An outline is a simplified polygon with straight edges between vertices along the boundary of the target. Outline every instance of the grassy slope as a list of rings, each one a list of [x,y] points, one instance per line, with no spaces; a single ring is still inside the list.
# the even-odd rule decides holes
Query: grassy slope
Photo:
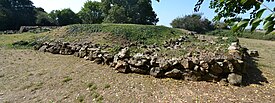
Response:
[[[49,33],[49,35],[51,35],[55,38],[59,38],[65,41],[79,41],[79,40],[88,38],[97,34],[102,34],[100,35],[109,34],[107,38],[117,38],[124,39],[131,42],[134,41],[141,41],[145,43],[146,44],[151,44],[155,43],[159,44],[163,42],[163,40],[166,40],[172,37],[174,37],[184,34],[180,30],[166,27],[162,26],[145,25],[125,24],[77,24],[73,25],[70,25]]]

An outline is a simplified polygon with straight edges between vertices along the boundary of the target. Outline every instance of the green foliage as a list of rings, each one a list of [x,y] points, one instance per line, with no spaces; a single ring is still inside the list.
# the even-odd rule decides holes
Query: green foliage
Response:
[[[148,24],[150,25],[155,24],[158,22],[158,18],[155,17],[157,16],[153,10],[152,5],[152,1],[150,0],[122,0],[124,1],[118,0],[102,0],[103,5],[102,6],[102,11],[103,11],[105,15],[105,19],[104,21],[108,23],[120,23],[139,24]]]
[[[176,28],[180,28],[192,31],[194,31],[198,33],[204,33],[209,31],[214,30],[214,25],[207,19],[202,19],[202,16],[199,14],[193,14],[191,15],[185,15],[187,16],[177,18],[173,20],[171,24],[172,26],[172,27]]]
[[[115,5],[108,11],[108,15],[105,19],[104,22],[107,23],[124,23],[128,22],[128,19],[126,15],[124,14],[126,14],[126,10],[124,8],[117,5]]]
[[[78,15],[79,17],[82,21],[82,23],[87,24],[89,24],[102,23],[104,18],[103,15],[103,13],[101,9],[102,5],[102,3],[101,2],[91,1],[87,1],[84,5],[84,7],[82,7],[81,11],[79,11]]]
[[[34,25],[35,23],[35,13],[33,3],[29,0],[0,0],[0,30],[6,30],[10,29],[15,30],[13,29],[18,29],[23,25]]]
[[[217,14],[214,20],[218,21],[224,18],[225,22],[230,23],[235,23],[235,24],[232,28],[233,32],[242,31],[248,26],[248,23],[251,27],[251,31],[253,31],[259,26],[262,21],[264,25],[264,27],[265,33],[268,34],[275,30],[274,26],[275,24],[275,19],[274,21],[275,15],[275,11],[263,4],[263,2],[274,2],[274,0],[211,0],[210,3],[210,8],[214,9]],[[244,19],[241,21],[235,21],[234,19],[238,17],[239,14],[243,14],[248,12],[252,12],[250,14],[250,18],[248,19]],[[197,5],[196,3],[195,11],[198,11],[200,7],[204,0],[198,0]],[[266,17],[262,17],[262,14],[268,10],[272,13],[270,15]],[[261,6],[263,6],[266,8],[261,9]]]
[[[36,25],[43,26],[47,26],[54,25],[53,22],[55,21],[51,18],[50,18],[47,12],[45,12],[43,8],[35,8],[36,16],[36,22],[35,20],[36,24]]]
[[[54,20],[56,24],[62,26],[72,24],[76,24],[80,23],[80,20],[78,16],[70,9],[64,9],[62,10],[55,10],[51,11],[49,15],[50,15],[50,17]]]
[[[229,25],[223,22],[215,22],[214,24],[214,28],[217,29],[229,29]]]
[[[105,33],[109,33],[116,37],[121,37],[126,39],[130,41],[138,41],[143,42],[146,44],[162,43],[164,39],[165,40],[166,40],[174,36],[181,35],[182,33],[182,31],[175,29],[170,28],[162,26],[144,25],[124,24],[76,24],[74,25],[70,25],[65,28],[67,28],[67,32],[68,34],[63,36],[69,37],[68,36],[76,37],[75,36],[75,35],[84,34],[98,33],[100,32]]]

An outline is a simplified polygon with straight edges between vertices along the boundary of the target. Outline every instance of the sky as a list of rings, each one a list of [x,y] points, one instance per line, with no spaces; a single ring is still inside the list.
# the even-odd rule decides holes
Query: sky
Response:
[[[161,0],[161,2],[156,2],[156,0],[151,0],[153,1],[152,6],[154,10],[158,16],[157,16],[159,19],[160,20],[157,25],[161,25],[168,26],[170,27],[170,23],[171,23],[173,19],[194,13],[194,5],[196,4],[197,0]],[[87,0],[31,0],[34,4],[34,6],[44,8],[46,12],[49,12],[53,10],[58,10],[66,8],[70,8],[75,12],[77,13],[81,8]],[[215,14],[214,11],[215,10],[209,9],[209,1],[211,0],[205,0],[199,12],[204,14],[203,17],[208,18],[206,19],[212,20]],[[273,7],[274,7],[275,3],[275,2],[274,2],[266,6]],[[245,17],[249,17],[249,15],[244,15]],[[91,0],[94,1],[101,1],[99,0]],[[263,15],[267,15],[267,12],[266,14]]]
[[[154,0],[153,1],[152,5],[154,10],[158,16],[157,16],[159,19],[160,20],[157,25],[162,25],[169,26],[173,19],[177,18],[177,17],[186,15],[194,13],[193,11],[194,5],[195,5],[197,0],[161,0],[161,2],[157,2]],[[66,8],[71,8],[74,12],[78,12],[87,0],[31,0],[34,4],[34,6],[44,8],[47,13],[48,11],[48,13],[53,10],[58,10]],[[208,7],[209,3],[205,2],[206,5],[203,5],[200,12],[203,13],[206,18],[212,19],[214,14],[213,10],[209,9]],[[101,1],[99,0],[92,0],[95,1]]]

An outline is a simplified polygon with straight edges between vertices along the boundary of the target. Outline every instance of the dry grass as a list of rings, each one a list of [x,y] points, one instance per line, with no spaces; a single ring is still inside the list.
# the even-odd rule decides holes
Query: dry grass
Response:
[[[248,39],[240,38],[240,41],[243,46],[247,47],[252,50],[258,50],[260,55],[260,57],[256,59],[258,66],[259,69],[262,70],[263,74],[269,79],[267,80],[272,80],[272,82],[275,78],[275,74],[274,76],[275,70],[275,42],[273,41],[258,40],[254,39]]]
[[[223,86],[218,83],[197,82],[173,80],[174,79],[157,79],[150,76],[135,74],[123,74],[117,73],[108,66],[97,65],[89,61],[71,56],[55,55],[47,53],[43,53],[31,50],[24,50],[0,48],[0,102],[18,102],[22,103],[39,102],[88,102],[86,103],[95,102],[162,102],[214,102],[262,102],[266,103],[275,101],[275,89],[273,72],[274,74],[274,48],[275,42],[271,42],[246,39],[241,39],[242,44],[245,44],[249,48],[260,50],[261,57],[259,59],[260,69],[267,78],[269,82],[262,85],[253,84],[245,87]]]

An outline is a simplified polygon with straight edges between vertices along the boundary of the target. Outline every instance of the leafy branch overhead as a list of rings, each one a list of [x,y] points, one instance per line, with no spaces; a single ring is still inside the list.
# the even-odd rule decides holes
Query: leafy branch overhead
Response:
[[[275,15],[274,10],[263,4],[263,2],[265,2],[270,3],[275,1],[273,0],[211,0],[210,3],[210,8],[215,10],[215,11],[217,14],[214,19],[214,20],[218,21],[222,19],[227,23],[230,24],[236,24],[232,26],[232,30],[235,31],[241,31],[245,29],[246,27],[251,26],[251,31],[253,31],[262,23],[264,24],[263,28],[266,32],[266,34],[268,34],[274,30],[275,30],[274,26],[275,24],[275,19],[274,21]],[[239,20],[238,18],[239,14],[243,14],[248,12],[250,12],[250,17],[249,19],[245,19]],[[196,5],[195,6],[194,10],[197,11],[199,11],[201,4],[205,1],[203,0],[198,0]],[[267,10],[271,12],[269,16],[263,17],[262,18],[263,13],[267,11]],[[264,8],[261,8],[261,6],[264,6]]]

